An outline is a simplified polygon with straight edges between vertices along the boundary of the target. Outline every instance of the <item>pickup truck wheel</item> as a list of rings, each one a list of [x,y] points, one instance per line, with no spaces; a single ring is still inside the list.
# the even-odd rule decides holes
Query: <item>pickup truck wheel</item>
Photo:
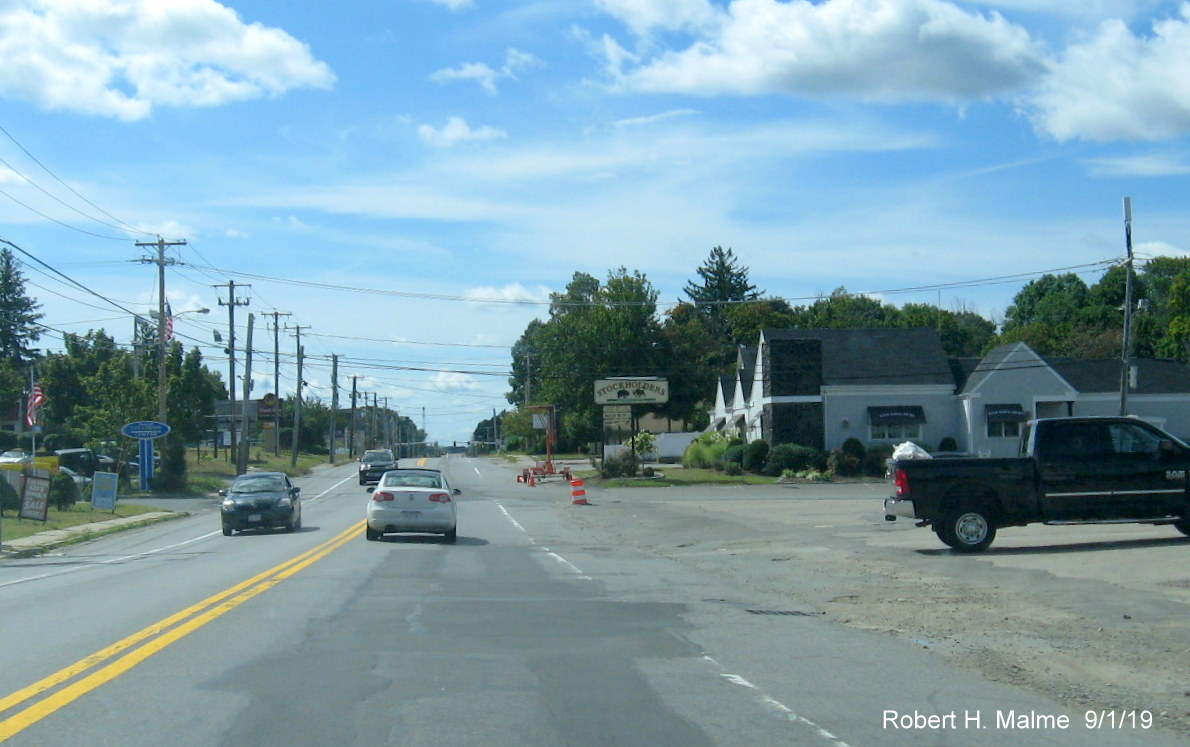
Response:
[[[967,506],[947,513],[938,525],[936,530],[940,539],[951,548],[961,552],[980,552],[990,546],[995,537],[996,527],[987,510],[981,507],[973,507]]]
[[[1190,519],[1183,519],[1173,523],[1176,529],[1185,535],[1190,536]]]

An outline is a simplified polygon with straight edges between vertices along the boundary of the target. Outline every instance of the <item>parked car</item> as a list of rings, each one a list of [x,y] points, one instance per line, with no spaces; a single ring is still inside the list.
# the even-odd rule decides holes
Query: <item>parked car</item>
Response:
[[[442,534],[445,542],[455,542],[457,534],[457,513],[453,497],[461,494],[460,490],[451,488],[443,474],[439,470],[420,468],[389,470],[382,475],[366,507],[366,538],[370,541],[380,540],[384,534],[409,532]]]
[[[1140,419],[1126,417],[1043,418],[1027,423],[1021,435],[1019,458],[911,458],[890,460],[889,478],[893,495],[885,501],[886,520],[894,521],[899,517],[917,520],[917,526],[931,526],[942,542],[961,552],[981,552],[993,542],[998,527],[1027,525],[1032,523],[1067,524],[1126,523],[1171,524],[1183,534],[1190,534],[1190,446]]]
[[[228,489],[219,491],[224,498],[221,506],[222,528],[224,536],[230,536],[237,531],[281,527],[290,532],[301,528],[301,513],[300,488],[293,485],[289,477],[283,472],[251,472],[236,477]]]
[[[390,449],[365,450],[360,459],[359,468],[359,485],[365,485],[369,483],[377,483],[383,473],[389,470],[399,468],[398,460]]]
[[[20,464],[31,463],[33,459],[31,454],[18,449],[3,452],[0,456],[0,464]]]

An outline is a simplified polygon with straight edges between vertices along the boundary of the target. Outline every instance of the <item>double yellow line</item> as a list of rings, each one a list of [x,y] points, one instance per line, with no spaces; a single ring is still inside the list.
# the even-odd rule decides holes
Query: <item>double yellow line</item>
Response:
[[[275,567],[248,579],[141,630],[29,686],[0,699],[0,714],[56,688],[93,669],[91,673],[49,695],[0,722],[0,741],[4,741],[79,698],[112,680],[184,637],[321,559],[359,535],[363,527],[362,521],[327,542]]]

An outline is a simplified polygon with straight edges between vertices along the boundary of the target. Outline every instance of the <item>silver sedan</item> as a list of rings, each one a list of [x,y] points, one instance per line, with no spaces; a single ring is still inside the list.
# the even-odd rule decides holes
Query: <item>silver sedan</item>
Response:
[[[455,542],[457,533],[457,517],[454,496],[461,494],[460,490],[451,488],[444,475],[439,470],[420,468],[389,470],[382,475],[367,505],[366,512],[366,538],[371,541],[380,540],[384,534],[409,532],[441,534],[446,542]]]

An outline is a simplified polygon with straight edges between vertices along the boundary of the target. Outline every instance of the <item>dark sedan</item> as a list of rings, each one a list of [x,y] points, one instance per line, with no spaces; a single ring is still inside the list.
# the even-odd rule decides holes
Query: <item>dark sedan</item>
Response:
[[[227,536],[246,529],[259,529],[281,527],[291,532],[301,528],[300,488],[296,487],[284,472],[252,472],[236,477],[229,488],[219,492],[224,498],[221,508],[223,534]]]

